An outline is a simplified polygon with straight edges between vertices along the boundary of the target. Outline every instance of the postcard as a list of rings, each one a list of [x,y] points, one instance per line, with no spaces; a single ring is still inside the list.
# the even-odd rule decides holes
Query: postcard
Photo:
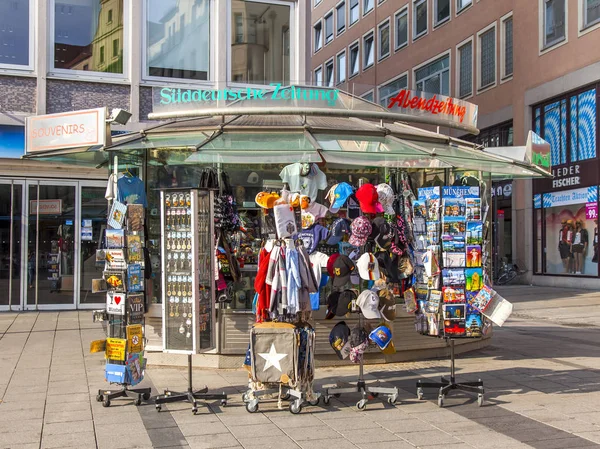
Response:
[[[417,309],[416,295],[415,292],[414,288],[409,288],[404,292],[405,308],[406,312],[409,313],[415,313]]]
[[[464,199],[449,199],[447,198],[443,200],[443,213],[444,221],[464,221],[466,212],[466,204]]]
[[[107,229],[105,234],[106,238],[106,247],[114,249],[117,248],[124,248],[124,230],[120,229]]]
[[[128,287],[128,291],[134,292],[138,292],[142,290],[142,284],[141,286],[142,278],[142,272],[140,264],[130,264],[127,268]]]
[[[423,219],[427,217],[427,211],[426,202],[424,201],[418,201],[418,200],[413,202],[413,213],[415,218],[423,218]]]
[[[127,206],[120,202],[115,200],[111,208],[107,222],[110,227],[114,229],[121,229],[124,221],[127,210]]]
[[[482,315],[479,313],[470,313],[472,314],[467,313],[466,318],[466,337],[482,337],[482,326],[483,328]]]
[[[103,279],[92,279],[92,293],[106,292],[107,290],[107,284],[105,280]]]
[[[468,245],[466,250],[467,262],[467,268],[474,268],[481,267],[482,263],[482,251],[480,245]]]
[[[106,268],[112,270],[122,270],[126,269],[127,265],[125,260],[124,249],[105,249],[106,257]]]
[[[427,223],[427,245],[435,245],[439,244],[439,241],[440,227],[438,222],[430,222],[432,223]]]
[[[143,252],[141,239],[139,235],[129,235],[128,233],[127,237],[128,259],[129,263],[139,262],[143,261]]]
[[[483,226],[482,222],[473,221],[475,222],[466,222],[466,243],[470,245],[482,244],[483,230]]]
[[[464,237],[466,230],[466,223],[463,221],[451,221],[453,222],[444,221],[443,226],[443,230],[442,234],[445,236],[450,236],[455,239],[458,237]]]
[[[127,224],[129,232],[143,232],[144,216],[144,209],[143,205],[139,204],[127,204]]]
[[[438,336],[440,333],[439,321],[438,314],[436,313],[426,313],[425,315],[427,318],[428,330],[428,334],[432,336]]]
[[[444,304],[443,308],[444,320],[464,320],[466,315],[466,304]]]
[[[465,250],[465,242],[462,240],[447,240],[442,242],[442,250],[445,252],[460,252],[464,254]]]
[[[471,221],[477,221],[481,220],[481,198],[466,198],[466,220]]]
[[[416,332],[422,334],[427,335],[428,333],[428,325],[426,316],[422,313],[417,313],[415,316],[415,328]]]
[[[489,304],[497,293],[494,290],[488,286],[484,285],[481,289],[477,294],[468,295],[467,299],[470,305],[477,310],[481,312],[485,311]]]
[[[448,268],[465,267],[465,254],[462,252],[453,253],[455,252],[444,252],[443,255],[444,267]]]
[[[424,217],[415,217],[413,220],[413,233],[416,234],[426,234],[427,230],[426,225],[426,221]]]
[[[463,287],[465,286],[465,269],[455,269],[449,268],[451,269],[444,269],[442,272],[443,284],[444,286]]]
[[[427,301],[425,305],[425,312],[430,313],[435,313],[439,312],[440,307],[442,298],[442,292],[438,290],[431,290]]]
[[[482,268],[467,268],[465,271],[466,286],[466,290],[471,291],[478,291],[482,289],[484,285],[483,284],[483,272]]]
[[[464,288],[458,287],[443,287],[442,291],[443,293],[443,303],[465,303],[466,300]]]
[[[428,200],[427,201],[427,221],[435,222],[440,220],[440,200],[438,199],[430,199]]]
[[[103,273],[104,278],[109,288],[119,292],[125,292],[125,284],[124,280],[125,276],[124,271],[112,270],[105,270]]]
[[[466,323],[464,319],[459,320],[444,320],[444,336],[449,337],[460,337],[466,335]]]

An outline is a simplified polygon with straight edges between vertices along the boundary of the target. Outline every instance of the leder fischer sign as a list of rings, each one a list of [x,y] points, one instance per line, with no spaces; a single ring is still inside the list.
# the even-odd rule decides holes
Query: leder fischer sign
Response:
[[[51,150],[104,145],[106,140],[106,108],[95,109],[29,117],[26,120],[26,153],[32,153]]]

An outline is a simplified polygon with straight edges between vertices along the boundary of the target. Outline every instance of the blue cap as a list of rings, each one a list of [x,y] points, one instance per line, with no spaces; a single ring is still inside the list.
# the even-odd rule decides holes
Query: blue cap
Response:
[[[392,334],[390,329],[386,326],[381,325],[374,330],[370,333],[369,338],[378,345],[381,350],[385,349],[389,344],[392,338]]]
[[[326,243],[329,245],[335,245],[339,243],[343,239],[343,235],[346,234],[350,235],[350,225],[348,220],[343,218],[337,218],[332,224],[330,228],[330,236]]]
[[[343,182],[336,185],[333,194],[332,202],[330,208],[332,212],[336,211],[343,207],[346,202],[348,197],[352,195],[354,191],[352,187],[347,183]]]

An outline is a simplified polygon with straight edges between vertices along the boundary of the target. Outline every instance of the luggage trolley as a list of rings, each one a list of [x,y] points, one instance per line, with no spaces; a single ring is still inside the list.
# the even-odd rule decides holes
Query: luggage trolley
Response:
[[[267,396],[276,395],[279,402],[279,407],[282,408],[281,401],[290,399],[289,410],[292,414],[299,414],[305,404],[318,405],[320,394],[313,391],[315,334],[313,329],[307,326],[301,327],[286,323],[271,322],[257,324],[250,330],[250,345],[249,354],[250,370],[249,389],[241,396],[249,413],[257,413],[259,406],[259,401]]]

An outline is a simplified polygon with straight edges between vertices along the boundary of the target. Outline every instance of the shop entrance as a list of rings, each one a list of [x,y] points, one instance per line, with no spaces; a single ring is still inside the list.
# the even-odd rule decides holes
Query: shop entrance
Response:
[[[22,180],[0,180],[0,310],[41,310],[87,308],[96,308],[105,302],[105,294],[91,292],[92,279],[101,278],[102,266],[96,266],[96,251],[101,240],[107,213],[107,202],[104,197],[106,185],[104,181]]]

